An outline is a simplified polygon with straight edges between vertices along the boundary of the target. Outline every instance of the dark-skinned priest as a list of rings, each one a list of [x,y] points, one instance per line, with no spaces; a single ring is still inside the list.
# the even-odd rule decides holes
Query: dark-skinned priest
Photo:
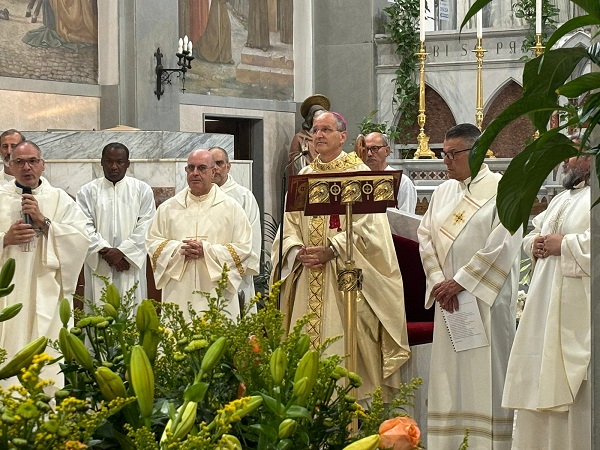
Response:
[[[409,358],[402,280],[393,245],[387,215],[383,214],[353,215],[353,256],[357,268],[363,269],[363,285],[357,299],[358,333],[357,373],[362,377],[363,383],[358,392],[359,399],[365,399],[380,385],[387,394],[400,383],[399,369]],[[337,276],[347,258],[346,247],[346,217],[336,215],[318,216],[306,216],[301,212],[285,212],[283,241],[277,235],[272,249],[273,273],[277,275],[279,246],[282,241],[283,249],[281,307],[286,317],[286,324],[291,327],[306,313],[312,313],[307,329],[313,347],[322,344],[326,339],[345,334],[344,324],[345,308],[343,293],[338,290]],[[370,170],[355,153],[346,154],[342,148],[346,138],[346,122],[340,114],[326,111],[315,118],[311,132],[317,156],[310,165],[301,170],[301,174],[367,171]],[[344,340],[339,338],[325,352],[344,355]]]

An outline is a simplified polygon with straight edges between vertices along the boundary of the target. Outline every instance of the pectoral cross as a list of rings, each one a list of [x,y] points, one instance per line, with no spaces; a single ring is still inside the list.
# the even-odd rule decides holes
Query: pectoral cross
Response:
[[[459,223],[464,221],[464,211],[459,213],[454,213],[453,216],[454,218],[453,225],[455,225]]]

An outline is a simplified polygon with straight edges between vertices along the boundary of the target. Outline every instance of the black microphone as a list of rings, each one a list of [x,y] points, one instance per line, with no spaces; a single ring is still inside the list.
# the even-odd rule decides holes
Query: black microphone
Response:
[[[24,222],[25,223],[31,225],[33,225],[33,221],[30,215],[28,214],[22,214]],[[23,186],[22,189],[22,193],[25,194],[32,194],[32,189],[29,187]]]
[[[288,168],[292,165],[298,160],[302,157],[308,155],[309,153],[309,151],[307,150],[303,150],[297,155],[285,166],[284,171],[284,177],[286,176]]]

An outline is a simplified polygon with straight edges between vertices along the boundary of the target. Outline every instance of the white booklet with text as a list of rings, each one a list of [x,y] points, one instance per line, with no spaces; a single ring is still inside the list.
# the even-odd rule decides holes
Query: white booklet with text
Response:
[[[459,309],[452,313],[442,309],[442,313],[455,351],[458,352],[486,346],[490,344],[489,343],[483,324],[476,297],[467,291],[462,291],[457,295],[459,302]]]

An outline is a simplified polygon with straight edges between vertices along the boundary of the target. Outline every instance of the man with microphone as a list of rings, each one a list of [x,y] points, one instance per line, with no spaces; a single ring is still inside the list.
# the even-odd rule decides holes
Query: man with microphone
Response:
[[[24,305],[17,319],[0,323],[0,347],[5,348],[10,358],[32,340],[40,336],[57,339],[61,323],[58,316],[59,301],[63,298],[71,299],[89,244],[85,215],[64,190],[52,187],[41,175],[46,167],[39,147],[31,141],[23,141],[11,151],[9,164],[15,180],[0,187],[0,265],[12,258],[16,260],[15,288],[9,296],[0,299],[0,308],[19,302]]]

